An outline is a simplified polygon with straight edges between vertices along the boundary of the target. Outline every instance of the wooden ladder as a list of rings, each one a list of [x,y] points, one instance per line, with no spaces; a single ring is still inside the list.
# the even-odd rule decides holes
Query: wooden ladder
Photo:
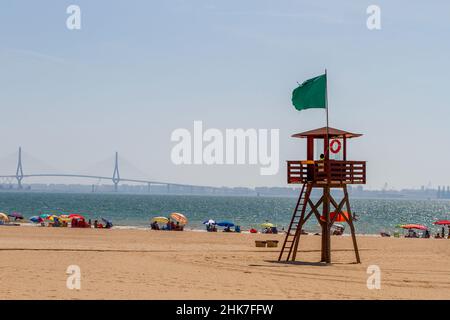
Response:
[[[312,189],[312,184],[304,183],[301,189],[301,191],[296,205],[294,211],[283,245],[279,256],[278,261],[282,260],[284,254],[287,253],[286,261],[290,261],[289,260],[292,254],[292,260],[295,260],[296,253],[292,250],[296,251],[298,246],[298,240],[301,234],[301,230],[303,225],[303,221],[305,212],[308,202],[310,194]]]

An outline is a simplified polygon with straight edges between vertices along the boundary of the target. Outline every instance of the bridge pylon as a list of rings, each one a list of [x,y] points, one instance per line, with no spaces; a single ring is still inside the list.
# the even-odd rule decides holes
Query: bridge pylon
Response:
[[[23,188],[22,183],[22,181],[24,177],[22,165],[22,156],[21,147],[19,147],[18,160],[17,168],[16,173],[16,178],[18,185],[18,189],[22,189]]]
[[[118,152],[116,152],[115,155],[115,165],[113,174],[112,179],[112,180],[114,184],[114,191],[117,192],[118,190],[118,184],[120,181],[120,176],[118,162]]]

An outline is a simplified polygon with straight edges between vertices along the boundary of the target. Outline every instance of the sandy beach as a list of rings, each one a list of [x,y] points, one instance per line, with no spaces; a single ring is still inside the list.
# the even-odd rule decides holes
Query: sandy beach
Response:
[[[332,237],[332,265],[317,264],[320,257],[320,236],[303,236],[297,259],[302,262],[288,263],[277,263],[279,248],[255,248],[254,240],[276,239],[282,241],[284,235],[247,234],[192,232],[177,232],[138,230],[108,230],[23,227],[0,227],[0,299],[450,299],[450,240],[432,239],[405,239],[358,236],[362,264],[354,264],[354,256],[350,237]],[[68,265],[78,265],[81,270],[81,290],[71,290],[66,287]],[[368,265],[378,265],[381,270],[381,289],[368,289],[366,283],[368,277],[367,270]]]

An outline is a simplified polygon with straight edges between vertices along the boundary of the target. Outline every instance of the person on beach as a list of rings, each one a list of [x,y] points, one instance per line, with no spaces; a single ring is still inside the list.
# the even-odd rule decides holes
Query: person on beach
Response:
[[[443,225],[442,230],[441,237],[444,238],[445,238],[445,229]]]
[[[96,219],[94,222],[94,228],[98,228],[98,222]]]
[[[324,161],[325,159],[324,154],[321,154],[320,157],[320,161],[322,161],[317,163],[318,168],[318,172],[320,173],[324,173],[325,169],[324,165]],[[322,179],[325,180],[327,179]]]
[[[337,227],[333,232],[332,234],[335,235],[339,236],[343,234],[344,230],[343,228],[339,227]]]

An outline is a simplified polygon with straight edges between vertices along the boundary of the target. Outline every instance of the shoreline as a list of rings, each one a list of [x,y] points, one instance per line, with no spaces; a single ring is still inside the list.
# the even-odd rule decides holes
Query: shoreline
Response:
[[[166,232],[168,230],[152,230],[148,227],[128,225],[115,225],[109,230],[131,230],[156,231],[162,231]],[[42,227],[41,225],[32,223],[20,223],[19,222],[20,226],[15,226],[13,225],[4,227],[11,227],[9,228],[17,227],[46,228],[50,229],[54,227],[46,227],[48,226]],[[199,229],[186,227],[183,231],[172,231],[175,232],[197,232],[204,233],[202,232],[209,233],[225,233],[220,230],[216,232],[209,232],[205,229]],[[273,234],[265,234],[259,231],[256,233],[251,233],[247,230],[243,230],[239,233],[233,232],[228,232],[235,234],[252,234],[256,235],[258,234],[269,235]],[[361,237],[378,237],[382,238],[380,234],[362,234],[356,233],[356,236]],[[281,235],[284,237],[287,233],[284,231],[279,231],[279,233],[274,235]],[[78,229],[80,228],[63,227],[59,227],[56,229]],[[303,234],[306,236],[312,236],[316,234],[310,232],[307,234]],[[351,234],[345,233],[340,236],[346,237],[351,236]],[[95,228],[89,228],[96,230],[101,230],[102,228],[97,229]],[[5,225],[0,225],[0,228],[4,226]]]
[[[400,238],[390,238],[357,236],[362,263],[356,264],[350,237],[332,236],[332,264],[319,263],[321,237],[302,236],[296,262],[277,262],[280,248],[255,247],[255,240],[284,240],[284,234],[241,234],[221,232],[146,232],[147,230],[133,229],[23,228],[1,227],[0,248],[0,299],[237,299],[334,299],[338,297],[348,299],[450,299],[450,281],[448,277],[450,258],[450,247],[446,241]],[[81,273],[81,290],[71,290],[66,287],[67,268],[74,265],[79,266]],[[367,288],[368,267],[374,265],[379,266],[381,273],[381,290],[371,290]]]

